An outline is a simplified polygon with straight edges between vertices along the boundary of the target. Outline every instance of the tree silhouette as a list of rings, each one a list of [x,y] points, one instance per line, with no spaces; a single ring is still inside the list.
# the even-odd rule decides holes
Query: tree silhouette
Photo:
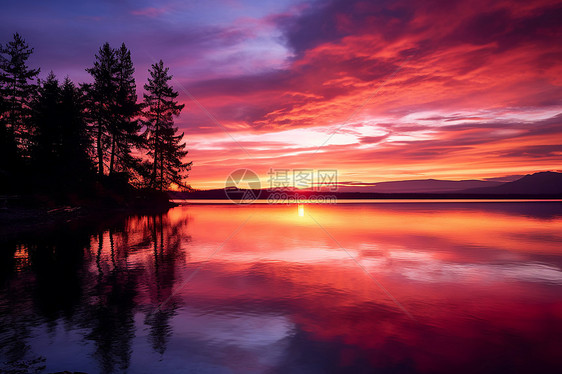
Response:
[[[117,70],[117,59],[115,55],[115,51],[110,47],[109,43],[105,43],[99,50],[95,57],[94,67],[85,70],[95,79],[93,85],[85,85],[84,87],[88,94],[90,115],[94,128],[96,143],[98,174],[104,176],[104,155],[107,142],[107,136],[108,130],[113,120],[112,104],[115,100],[117,89],[117,83],[115,77]]]
[[[164,202],[166,195],[140,190],[134,187],[163,190],[172,184],[189,189],[183,181],[191,167],[191,162],[183,162],[187,152],[182,133],[174,125],[174,118],[179,115],[184,105],[177,102],[177,94],[169,84],[170,76],[162,61],[152,65],[143,102],[138,102],[131,52],[124,43],[116,50],[107,43],[103,44],[95,55],[93,67],[85,69],[93,77],[93,82],[76,86],[68,77],[61,84],[52,72],[44,79],[33,82],[40,70],[28,68],[27,62],[33,50],[17,32],[9,43],[0,46],[0,192],[29,194],[39,202],[57,203],[74,201],[80,204],[101,200],[110,204],[142,204],[150,199],[151,203]],[[147,157],[137,157],[134,150],[148,150]],[[154,196],[163,197],[156,202]],[[99,176],[96,181],[94,168]]]
[[[90,141],[83,113],[83,93],[67,78],[61,86],[52,71],[45,81],[40,83],[37,94],[31,106],[32,110],[32,121],[34,128],[34,137],[32,153],[32,160],[33,172],[36,178],[44,188],[50,188],[55,191],[65,188],[74,187],[90,174],[91,166],[89,158]]]
[[[174,126],[173,118],[179,115],[185,104],[179,104],[176,99],[178,94],[168,83],[173,77],[168,74],[169,68],[165,68],[162,59],[157,63],[152,65],[148,82],[144,87],[147,92],[144,96],[144,102],[146,109],[144,113],[146,129],[144,135],[148,150],[148,155],[152,157],[152,174],[150,178],[150,186],[161,191],[174,183],[181,187],[188,188],[183,181],[192,164],[183,162],[183,158],[188,152],[182,142],[184,133],[178,135],[178,128]]]
[[[0,96],[0,177],[3,181],[1,186],[3,193],[8,187],[10,176],[13,172],[18,162],[18,155],[17,146],[14,133],[11,128],[7,124],[7,119],[5,115],[8,105],[7,100],[5,100],[3,96]]]
[[[38,170],[42,173],[52,173],[52,168],[60,162],[60,148],[62,141],[61,137],[62,133],[61,124],[59,120],[60,112],[60,91],[59,82],[51,71],[46,80],[39,85],[37,94],[31,104],[32,120],[34,128],[34,139],[32,152],[32,159]]]
[[[117,49],[112,49],[108,43],[104,43],[95,57],[94,67],[86,69],[94,79],[93,85],[84,86],[88,92],[92,123],[95,127],[98,170],[100,176],[104,175],[104,162],[108,156],[104,154],[109,153],[109,159],[108,174],[113,174],[118,171],[127,172],[140,162],[132,156],[132,148],[142,144],[139,135],[140,125],[137,118],[140,113],[141,106],[137,103],[136,86],[134,78],[134,69],[130,52],[124,43]]]
[[[0,169],[12,173],[18,169],[18,155],[29,156],[31,129],[28,121],[30,113],[29,105],[37,87],[32,82],[39,73],[40,69],[32,69],[27,66],[27,62],[33,50],[17,32],[11,41],[4,46],[0,45],[0,165]]]
[[[115,54],[117,59],[117,69],[116,73],[117,87],[115,106],[113,110],[115,118],[114,122],[110,125],[111,147],[111,151],[109,173],[112,174],[117,168],[121,171],[126,171],[135,167],[137,161],[131,154],[131,147],[141,145],[141,139],[138,134],[140,130],[140,121],[136,118],[140,113],[141,105],[137,103],[136,84],[133,75],[135,71],[131,58],[131,54],[123,42],[119,49],[115,50]]]
[[[60,152],[62,163],[61,168],[65,170],[68,177],[66,180],[73,176],[76,182],[80,183],[81,179],[90,175],[92,168],[92,163],[90,159],[90,155],[92,150],[91,140],[88,131],[85,115],[85,97],[83,92],[67,77],[64,81],[61,88],[59,105],[60,109],[60,120],[62,124],[62,139]]]
[[[37,86],[30,82],[39,75],[40,69],[31,69],[25,64],[33,50],[17,32],[8,44],[0,48],[0,68],[2,72],[0,76],[2,95],[7,103],[6,118],[7,125],[11,128],[24,154],[30,142],[29,135],[30,131],[27,120],[29,117],[29,104]]]

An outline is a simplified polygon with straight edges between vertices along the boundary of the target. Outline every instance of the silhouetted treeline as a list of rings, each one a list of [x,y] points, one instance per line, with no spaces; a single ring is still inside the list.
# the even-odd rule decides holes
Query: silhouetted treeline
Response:
[[[184,189],[190,187],[184,182],[192,163],[182,161],[187,153],[182,133],[174,125],[174,120],[184,107],[176,101],[178,94],[168,82],[173,78],[161,60],[149,69],[150,77],[144,86],[145,92],[143,102],[138,102],[131,54],[125,44],[115,49],[106,42],[95,56],[93,66],[85,70],[93,77],[93,83],[75,84],[67,77],[61,82],[52,72],[43,80],[38,78],[40,70],[30,68],[27,62],[34,51],[17,32],[8,43],[0,46],[0,194],[41,193],[64,200],[72,194],[95,194],[96,190],[116,185],[163,191],[174,185]]]

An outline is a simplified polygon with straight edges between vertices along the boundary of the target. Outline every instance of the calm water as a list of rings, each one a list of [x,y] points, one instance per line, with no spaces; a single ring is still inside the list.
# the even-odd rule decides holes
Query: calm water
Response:
[[[562,203],[512,203],[409,203],[269,206],[193,205],[174,208],[164,215],[114,218],[93,224],[72,224],[53,231],[2,241],[0,255],[0,369],[50,373],[58,371],[153,373],[243,373],[408,372],[431,373],[562,372]]]

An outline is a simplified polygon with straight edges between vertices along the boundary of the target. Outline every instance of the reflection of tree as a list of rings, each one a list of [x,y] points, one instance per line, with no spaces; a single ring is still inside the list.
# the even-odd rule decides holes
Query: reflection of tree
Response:
[[[175,306],[167,306],[147,314],[147,315],[144,323],[150,327],[149,340],[154,351],[162,356],[166,350],[167,345],[172,334],[172,329],[170,325],[170,320],[175,314]]]
[[[107,277],[100,277],[95,288],[94,296],[95,302],[89,305],[82,320],[85,326],[91,329],[86,338],[95,342],[96,348],[95,354],[104,372],[112,372],[117,368],[126,369],[129,365],[132,343],[134,336],[134,311],[138,272],[134,271],[121,273],[118,269],[114,269]]]
[[[5,288],[8,284],[9,280],[14,277],[14,273],[18,266],[17,262],[16,253],[21,245],[18,245],[18,243],[11,241],[6,242],[2,243],[0,253],[0,287]]]
[[[170,322],[176,312],[178,302],[173,294],[173,289],[176,279],[176,264],[178,259],[182,259],[183,255],[181,245],[182,239],[189,239],[185,234],[183,228],[186,224],[188,220],[183,220],[176,224],[172,224],[167,220],[161,215],[151,217],[151,230],[154,264],[153,263],[154,275],[154,282],[150,282],[151,309],[146,316],[145,322],[150,328],[149,339],[155,352],[163,355],[172,333]]]
[[[98,234],[98,243],[96,257],[96,263],[98,271],[98,279],[99,277],[98,284],[102,283],[101,282],[103,277],[103,270],[101,262],[103,249],[103,233],[100,231]]]
[[[14,249],[12,253],[14,260],[18,254],[17,262],[12,262],[18,273],[1,271],[8,282],[0,294],[3,304],[0,308],[1,336],[0,346],[2,355],[14,363],[14,368],[27,365],[30,371],[39,361],[31,351],[28,342],[30,329],[44,322],[49,332],[54,332],[59,319],[71,320],[74,313],[79,307],[82,294],[83,281],[80,272],[84,262],[83,248],[87,246],[89,234],[79,230],[69,230],[63,233],[55,231],[47,235],[27,238],[12,245]]]
[[[95,348],[94,356],[98,361],[103,372],[111,372],[128,368],[132,349],[132,341],[134,337],[134,320],[135,298],[137,294],[137,282],[139,271],[134,269],[132,271],[122,270],[117,266],[116,241],[116,234],[125,222],[121,222],[117,225],[113,225],[107,229],[100,229],[95,237],[97,241],[95,257],[95,275],[91,276],[93,283],[86,301],[83,306],[79,320],[81,327],[89,330],[85,338],[94,342]],[[103,246],[107,238],[109,242],[109,248]],[[109,255],[103,251],[109,251]]]
[[[107,222],[102,227],[88,226],[62,227],[46,235],[30,236],[26,239],[3,244],[0,273],[0,361],[26,362],[38,358],[30,349],[30,332],[33,327],[45,326],[54,334],[58,323],[63,319],[67,330],[84,329],[84,339],[94,342],[95,351],[93,355],[99,363],[102,372],[120,371],[129,367],[135,333],[134,314],[143,311],[146,315],[145,323],[149,328],[149,342],[156,353],[164,354],[172,332],[171,321],[179,305],[179,300],[173,296],[173,289],[178,277],[175,269],[186,256],[181,244],[190,238],[186,235],[187,218],[173,220],[166,214],[123,218]]]
[[[29,313],[22,313],[22,311],[27,311],[32,308],[32,301],[30,296],[21,292],[27,287],[25,279],[10,279],[14,276],[13,270],[17,265],[15,258],[15,254],[23,245],[11,242],[9,243],[3,243],[0,253],[0,260],[2,275],[2,291],[0,294],[0,355],[4,359],[0,360],[0,364],[4,362],[11,362],[16,363],[33,354],[30,345],[27,343],[30,336],[30,329],[33,325]],[[9,368],[4,365],[0,365],[0,373]],[[12,264],[12,268],[7,267]],[[6,257],[11,254],[10,258]]]
[[[79,307],[83,292],[83,281],[79,270],[83,268],[84,258],[84,249],[89,241],[89,234],[80,230],[74,230],[64,233],[55,233],[50,237],[29,245],[29,254],[33,272],[36,276],[33,299],[35,307],[49,325],[49,331],[55,331],[57,320],[62,316],[67,320],[73,317],[75,310]]]

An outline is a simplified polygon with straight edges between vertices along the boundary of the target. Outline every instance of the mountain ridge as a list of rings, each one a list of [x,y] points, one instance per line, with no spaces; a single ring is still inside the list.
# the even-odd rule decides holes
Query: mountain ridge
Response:
[[[301,190],[290,188],[263,189],[255,191],[260,193],[263,199],[274,193],[285,193],[291,195],[333,195],[343,199],[387,199],[391,198],[406,199],[411,198],[434,199],[443,199],[466,198],[472,199],[483,198],[502,199],[509,198],[536,198],[541,199],[562,198],[562,173],[556,172],[539,172],[526,175],[514,181],[508,182],[491,182],[496,185],[487,187],[444,191],[437,191],[418,192],[421,190],[398,190],[387,192],[369,191],[365,192],[345,190],[341,188],[335,191],[324,190],[320,191],[308,190]],[[190,192],[169,192],[171,199],[226,199],[225,189],[212,189],[210,190],[197,190]],[[459,182],[487,182],[476,180],[453,181],[439,180],[431,180],[443,184],[460,186]],[[390,183],[396,186],[409,182],[425,182],[429,180],[412,180],[408,181],[380,182],[384,185]],[[367,183],[368,187],[377,183]]]
[[[500,186],[502,182],[489,181],[470,179],[472,180],[462,180],[458,181],[452,180],[428,179],[422,179],[418,180],[413,180],[393,181],[374,183],[366,185],[344,185],[338,187],[338,192],[353,192],[376,193],[438,193],[455,192],[468,189]]]
[[[509,195],[513,194],[522,195],[553,195],[562,194],[562,173],[550,171],[545,172],[540,172],[526,175],[521,178],[511,182],[504,183],[498,186],[468,189],[458,192],[473,194],[488,194]]]

